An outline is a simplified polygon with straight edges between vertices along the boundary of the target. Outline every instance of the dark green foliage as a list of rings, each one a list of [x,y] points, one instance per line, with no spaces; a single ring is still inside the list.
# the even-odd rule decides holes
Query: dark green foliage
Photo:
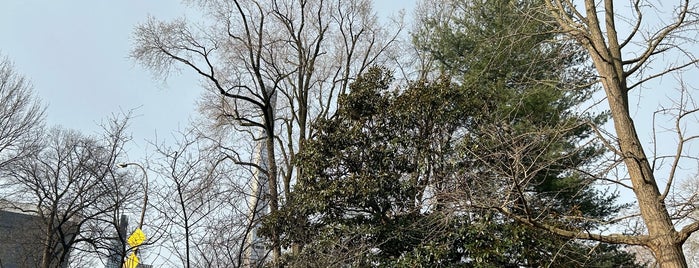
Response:
[[[425,200],[426,187],[447,183],[447,177],[454,179],[458,166],[451,147],[454,131],[466,124],[462,115],[467,98],[446,79],[433,83],[421,82],[413,83],[408,89],[400,94],[387,90],[392,75],[387,71],[379,68],[373,68],[351,85],[351,94],[341,97],[338,111],[332,119],[318,122],[316,126],[318,135],[305,145],[305,149],[299,156],[299,163],[306,172],[299,179],[294,189],[294,203],[288,205],[280,216],[286,222],[304,223],[287,230],[289,242],[305,243],[308,254],[324,254],[337,257],[342,247],[362,250],[360,255],[355,254],[347,260],[359,266],[363,255],[368,264],[383,260],[397,259],[427,238],[424,232],[431,230],[432,217],[422,212],[429,202]],[[343,240],[341,245],[331,244]]]
[[[466,157],[474,159],[475,165],[489,167],[472,173],[473,178],[466,181],[468,189],[498,189],[499,193],[484,196],[484,200],[474,197],[479,204],[495,197],[511,202],[509,208],[516,212],[546,217],[554,221],[561,221],[561,215],[583,216],[597,219],[612,216],[620,207],[614,206],[614,196],[598,193],[590,184],[594,179],[583,170],[604,153],[600,145],[591,142],[592,130],[589,123],[598,125],[606,121],[607,115],[576,114],[577,106],[588,100],[593,90],[589,85],[594,78],[582,51],[574,43],[561,40],[555,28],[546,22],[550,19],[543,11],[543,3],[537,0],[527,1],[498,0],[494,1],[472,1],[452,0],[446,9],[452,10],[450,18],[426,15],[423,19],[423,29],[417,32],[430,37],[415,35],[415,44],[434,57],[441,65],[444,72],[448,72],[469,94],[479,99],[480,113],[471,115],[475,122],[468,132],[468,138],[463,140],[462,147]],[[478,179],[485,177],[509,178],[509,180],[496,182]],[[578,221],[576,227],[592,228],[592,224]],[[571,217],[567,217],[566,222],[571,223]]]
[[[424,241],[400,259],[388,265],[392,267],[637,267],[634,263],[633,255],[620,252],[617,247],[604,244],[585,244],[578,241],[570,241],[548,235],[538,230],[531,229],[516,223],[491,219],[474,222],[462,217],[452,219],[449,225],[449,231],[440,232],[443,236],[433,237],[428,241]]]
[[[571,44],[559,40],[536,10],[536,1],[453,1],[458,10],[449,21],[425,20],[423,33],[431,33],[430,44],[421,44],[419,35],[415,42],[441,62],[443,76],[433,81],[420,80],[410,83],[403,89],[391,90],[392,76],[388,70],[373,67],[353,83],[348,94],[341,97],[335,115],[314,125],[317,134],[309,139],[296,160],[302,168],[290,202],[278,213],[265,219],[267,226],[281,226],[284,245],[302,245],[298,254],[286,254],[285,263],[290,266],[308,267],[635,267],[632,256],[614,246],[564,239],[519,223],[498,213],[500,208],[567,229],[584,231],[596,228],[595,221],[612,217],[621,207],[614,204],[615,196],[596,190],[585,168],[605,152],[592,141],[588,122],[604,122],[606,115],[577,114],[574,108],[589,99],[591,92],[584,59]]]
[[[612,248],[602,253],[616,252],[610,257],[603,256],[582,243],[552,236],[505,219],[489,210],[460,207],[467,197],[462,188],[471,174],[486,175],[486,173],[473,173],[474,161],[462,157],[462,148],[453,148],[472,138],[467,131],[478,127],[469,115],[478,112],[470,108],[481,101],[469,97],[467,89],[457,86],[445,79],[430,83],[424,81],[413,83],[403,92],[389,91],[390,72],[375,67],[353,84],[351,94],[342,97],[335,117],[316,124],[318,135],[308,142],[298,161],[305,172],[295,186],[293,202],[267,220],[267,224],[276,224],[283,227],[283,240],[289,247],[293,242],[304,246],[300,255],[287,255],[285,261],[289,266],[310,267],[334,267],[344,265],[356,267],[376,266],[389,267],[505,267],[559,265],[574,267],[594,267],[613,258],[621,258],[614,264],[630,264],[630,257]],[[568,189],[579,191],[587,185],[570,182],[555,180],[542,195]],[[582,191],[588,193],[593,209],[611,209],[591,191]],[[574,200],[560,202],[581,203]]]

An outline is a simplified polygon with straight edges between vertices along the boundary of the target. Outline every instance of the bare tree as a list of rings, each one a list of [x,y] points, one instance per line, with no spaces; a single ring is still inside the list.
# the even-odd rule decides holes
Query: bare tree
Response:
[[[36,150],[40,131],[43,127],[44,109],[33,95],[31,83],[21,75],[15,72],[13,65],[9,59],[1,56],[0,57],[0,168],[3,168],[11,162],[26,156]]]
[[[344,1],[251,1],[190,1],[201,7],[212,24],[196,26],[182,19],[171,22],[159,22],[152,19],[137,28],[135,34],[136,43],[131,55],[135,59],[152,70],[158,75],[167,76],[173,68],[183,67],[192,70],[201,76],[210,92],[202,103],[202,109],[214,119],[219,130],[226,130],[219,139],[226,150],[226,158],[243,167],[261,167],[246,158],[247,153],[240,151],[240,144],[229,145],[226,141],[234,133],[248,142],[258,140],[263,143],[269,157],[263,172],[269,177],[267,199],[271,213],[275,212],[288,196],[295,176],[300,172],[294,162],[295,154],[302,149],[303,141],[313,135],[310,125],[315,119],[328,117],[335,106],[337,96],[347,91],[351,79],[373,65],[380,64],[387,60],[383,55],[392,46],[403,26],[398,26],[394,32],[387,32],[381,28],[368,0]],[[276,228],[272,228],[271,239],[275,260],[282,254]]]
[[[78,132],[57,127],[50,130],[46,135],[40,137],[44,140],[38,153],[14,162],[6,173],[10,182],[8,199],[17,203],[32,204],[32,207],[21,208],[24,212],[36,216],[42,229],[39,237],[42,248],[40,267],[63,267],[69,263],[71,254],[81,256],[74,259],[81,259],[88,253],[97,258],[111,246],[111,235],[117,222],[114,218],[131,201],[128,196],[135,196],[131,182],[126,178],[114,172],[116,160],[124,154],[122,147],[129,140],[125,132],[126,119],[115,119],[105,126],[105,135],[92,137],[83,135]]]
[[[223,246],[209,243],[222,235],[216,229],[221,221],[229,217],[222,212],[239,206],[239,202],[244,200],[244,192],[233,179],[233,184],[226,183],[227,177],[231,175],[225,167],[225,161],[210,161],[217,159],[225,160],[216,154],[221,152],[208,139],[202,138],[194,129],[178,135],[176,144],[172,146],[160,145],[156,146],[157,158],[155,165],[155,171],[164,179],[162,188],[157,192],[158,205],[154,206],[160,215],[158,223],[162,228],[166,238],[162,243],[179,258],[180,263],[176,263],[172,259],[173,265],[181,265],[185,267],[202,267],[221,266],[236,267],[240,266],[240,261],[237,257],[229,258],[217,256],[217,251],[227,248],[237,248],[237,243]],[[242,224],[229,223],[225,224],[229,236],[241,238],[243,233]],[[226,266],[215,259],[229,259]]]

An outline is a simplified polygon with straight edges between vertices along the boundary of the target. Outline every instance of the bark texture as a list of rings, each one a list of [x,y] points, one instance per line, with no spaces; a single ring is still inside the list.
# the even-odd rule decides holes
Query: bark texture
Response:
[[[625,39],[619,39],[615,22],[615,11],[612,0],[606,0],[601,3],[590,0],[585,0],[584,11],[576,9],[570,1],[557,1],[547,1],[549,10],[556,21],[566,33],[580,43],[589,53],[600,78],[601,83],[605,91],[614,125],[618,145],[613,150],[622,158],[631,180],[633,191],[637,200],[641,215],[647,229],[647,236],[617,236],[609,242],[628,244],[640,244],[652,250],[660,267],[688,267],[681,246],[691,232],[696,231],[696,225],[692,224],[680,231],[676,230],[665,202],[665,196],[660,192],[655,175],[640,140],[629,109],[629,92],[635,87],[649,80],[696,63],[696,60],[689,59],[689,63],[669,67],[657,75],[643,76],[630,85],[628,77],[646,67],[651,57],[666,52],[665,46],[673,33],[688,23],[685,19],[689,5],[688,1],[683,1],[677,10],[674,23],[664,26],[648,39],[637,57],[625,60],[622,50],[626,44],[630,43],[641,25],[641,1],[633,1],[638,23],[632,25],[631,34]],[[605,240],[587,237],[598,240]]]

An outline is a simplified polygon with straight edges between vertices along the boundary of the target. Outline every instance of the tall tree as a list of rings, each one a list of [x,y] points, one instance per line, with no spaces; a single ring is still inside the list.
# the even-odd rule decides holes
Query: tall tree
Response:
[[[268,156],[267,168],[259,171],[265,173],[269,179],[269,192],[266,196],[271,211],[276,211],[285,199],[289,199],[290,187],[299,171],[293,160],[307,138],[312,135],[309,124],[319,118],[327,117],[334,108],[338,94],[346,91],[351,79],[365,70],[369,66],[385,61],[384,52],[390,48],[401,28],[389,33],[381,28],[368,0],[345,1],[273,1],[191,1],[199,6],[210,21],[207,27],[194,27],[185,20],[166,22],[151,20],[137,27],[135,35],[136,43],[131,56],[158,74],[167,75],[172,68],[185,67],[200,75],[210,93],[201,106],[215,119],[219,130],[230,130],[222,141],[228,151],[228,159],[244,167],[261,167],[246,158],[247,153],[240,149],[242,144],[229,145],[226,141],[234,132],[248,142],[262,140]],[[276,259],[282,254],[278,235],[271,235],[272,249]]]
[[[430,161],[425,158],[439,157],[439,153],[429,154],[430,150],[438,150],[439,146],[449,147],[450,135],[459,124],[454,109],[425,109],[433,113],[423,115],[413,112],[415,105],[443,106],[442,101],[459,101],[458,92],[448,90],[448,85],[431,86],[426,84],[407,93],[404,99],[394,101],[395,95],[387,90],[393,78],[385,69],[373,68],[351,84],[349,94],[340,97],[338,110],[331,119],[321,120],[315,125],[318,135],[309,140],[298,161],[305,171],[294,188],[294,200],[281,213],[269,220],[292,222],[285,230],[285,243],[299,243],[304,246],[301,254],[289,256],[291,265],[334,266],[348,265],[359,266],[369,266],[376,261],[384,264],[389,257],[398,257],[415,243],[405,239],[418,230],[408,223],[412,220],[417,220],[426,200],[422,197],[432,174],[417,174],[418,165],[440,165],[444,162]],[[429,98],[431,93],[434,99],[420,103],[413,101],[422,98]],[[379,247],[379,256],[372,256],[371,249]],[[446,107],[462,107],[462,104],[451,103]],[[420,171],[429,173],[426,167]]]
[[[580,6],[575,6],[569,1],[545,1],[547,10],[566,36],[576,41],[585,49],[592,60],[605,94],[614,124],[613,135],[607,144],[610,149],[623,163],[631,182],[631,186],[647,233],[639,235],[613,235],[567,234],[584,238],[619,243],[643,245],[652,251],[661,267],[688,267],[681,247],[692,233],[699,229],[699,221],[684,222],[682,213],[674,216],[675,205],[667,201],[676,199],[673,195],[673,186],[678,180],[676,170],[684,156],[696,154],[687,151],[687,144],[698,137],[687,134],[686,129],[679,126],[676,130],[677,136],[676,153],[670,157],[673,163],[667,176],[654,169],[657,158],[652,158],[647,154],[639,135],[630,104],[629,96],[652,80],[673,75],[685,69],[695,67],[699,62],[690,47],[696,46],[697,26],[697,6],[689,1],[678,1],[661,6],[645,1],[631,1],[625,10],[614,6],[614,0],[596,1],[587,0]],[[675,102],[680,105],[674,110],[678,126],[684,125],[683,118],[690,118],[697,110],[697,106],[683,98]],[[677,57],[676,61],[654,68],[652,63],[655,59],[661,62],[663,57]],[[646,12],[656,12],[665,18],[656,22],[649,19]],[[551,228],[555,233],[566,233],[555,228]],[[623,24],[616,24],[621,20]]]

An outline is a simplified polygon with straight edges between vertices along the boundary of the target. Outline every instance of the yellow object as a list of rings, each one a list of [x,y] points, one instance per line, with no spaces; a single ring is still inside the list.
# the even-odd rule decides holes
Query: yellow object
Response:
[[[130,246],[134,248],[139,246],[140,245],[145,241],[146,237],[143,231],[139,228],[138,228],[128,237],[127,241]]]
[[[138,266],[139,262],[139,258],[132,252],[128,257],[124,264],[124,268],[135,268]]]

